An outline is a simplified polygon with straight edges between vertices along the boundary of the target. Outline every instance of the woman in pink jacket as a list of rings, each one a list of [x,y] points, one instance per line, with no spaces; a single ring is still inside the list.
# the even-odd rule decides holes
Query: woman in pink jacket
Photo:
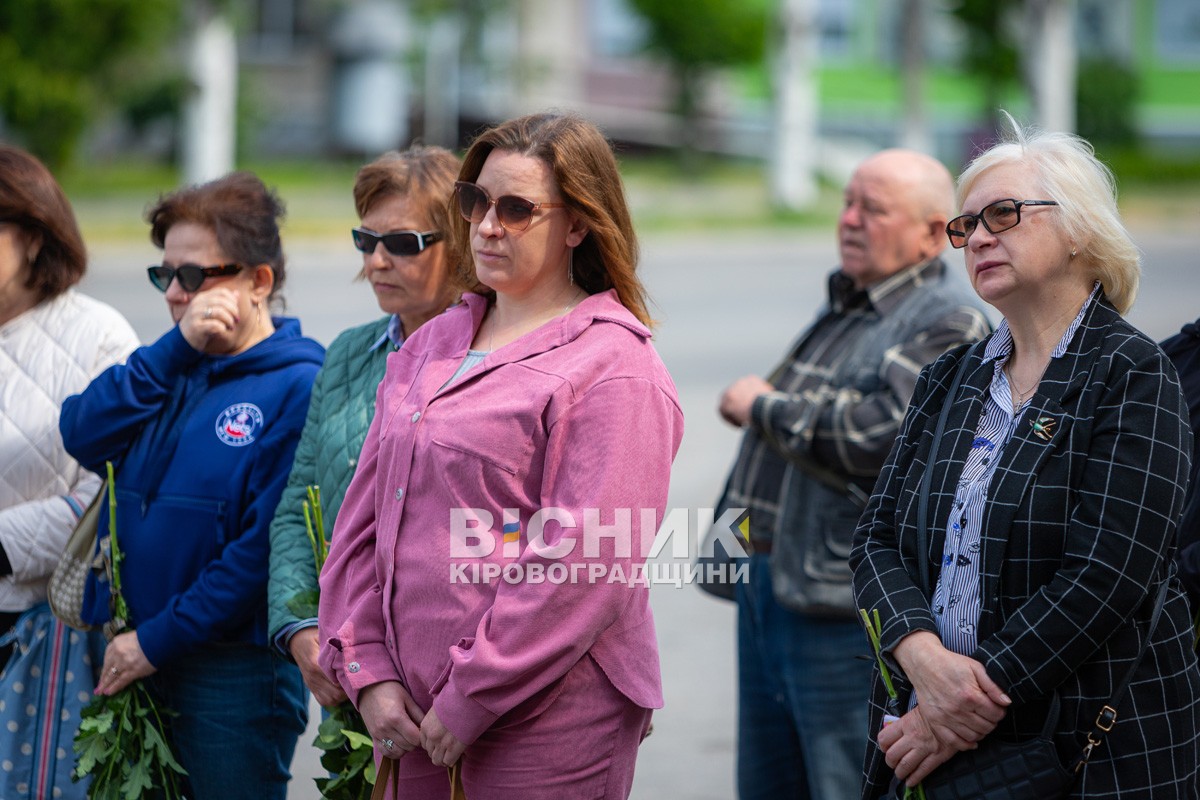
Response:
[[[468,798],[627,798],[631,788],[636,750],[663,698],[644,561],[665,508],[671,463],[682,436],[682,418],[673,383],[651,343],[645,292],[635,273],[637,245],[616,164],[607,141],[593,125],[573,115],[540,114],[510,121],[479,136],[465,157],[454,199],[462,218],[451,230],[459,265],[479,290],[421,328],[389,361],[374,420],[339,517],[329,558],[321,577],[321,663],[361,711],[383,757],[395,758],[402,797],[449,798],[446,767],[459,763]]]

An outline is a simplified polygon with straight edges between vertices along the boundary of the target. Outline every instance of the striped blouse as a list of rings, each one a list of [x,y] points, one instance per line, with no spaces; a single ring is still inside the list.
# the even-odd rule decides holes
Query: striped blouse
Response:
[[[946,523],[946,533],[940,572],[931,605],[943,644],[949,650],[964,655],[973,654],[978,644],[976,627],[980,614],[980,523],[983,518],[991,480],[1004,448],[1013,435],[1020,413],[1032,398],[1026,400],[1015,413],[1012,407],[1013,395],[1004,368],[1012,352],[1013,340],[1005,319],[985,347],[984,360],[994,359],[992,382],[972,446],[959,479],[952,511]],[[1101,289],[1098,282],[1076,317],[1061,338],[1051,357],[1057,359],[1065,353],[1088,308]]]

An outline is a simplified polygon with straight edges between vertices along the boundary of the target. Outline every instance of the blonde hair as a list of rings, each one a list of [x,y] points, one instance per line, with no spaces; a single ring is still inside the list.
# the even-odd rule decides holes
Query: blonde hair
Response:
[[[1093,280],[1099,280],[1107,297],[1121,314],[1127,313],[1136,297],[1141,271],[1141,256],[1119,215],[1115,179],[1110,169],[1096,158],[1093,146],[1075,134],[1046,131],[1031,126],[1023,128],[1005,111],[1011,130],[999,142],[974,158],[959,177],[956,198],[959,205],[983,173],[998,166],[1014,164],[1033,168],[1047,198],[1059,203],[1060,227],[1077,249],[1077,255]]]

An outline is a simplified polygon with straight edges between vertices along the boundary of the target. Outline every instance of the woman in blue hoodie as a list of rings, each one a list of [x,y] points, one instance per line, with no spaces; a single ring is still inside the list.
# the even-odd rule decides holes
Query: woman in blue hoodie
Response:
[[[306,723],[305,698],[300,672],[268,649],[266,602],[270,523],[286,479],[324,349],[301,335],[298,320],[271,316],[268,306],[284,282],[284,261],[279,234],[282,202],[251,173],[234,174],[164,196],[148,211],[152,241],[163,250],[162,264],[149,267],[150,282],[164,293],[174,326],[156,342],[135,351],[124,365],[112,367],[63,404],[60,425],[66,449],[85,467],[102,473],[106,460],[114,462],[123,595],[130,609],[130,630],[117,633],[106,650],[98,693],[111,694],[142,678],[179,716],[172,720],[172,738],[179,760],[188,772],[191,798],[284,798],[295,744]],[[109,585],[93,575],[85,591],[84,616],[97,625],[109,620]]]

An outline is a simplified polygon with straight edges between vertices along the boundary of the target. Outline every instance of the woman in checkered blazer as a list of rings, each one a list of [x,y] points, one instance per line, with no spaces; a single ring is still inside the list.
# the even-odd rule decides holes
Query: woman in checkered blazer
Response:
[[[860,524],[851,560],[858,606],[880,612],[882,650],[894,669],[898,699],[891,704],[879,680],[874,689],[863,798],[884,797],[905,782],[913,786],[950,758],[989,736],[1021,741],[1041,732],[1055,694],[1062,706],[1053,738],[1063,764],[1075,762],[1100,711],[1149,639],[1111,731],[1074,782],[1070,796],[1093,798],[1195,798],[1200,757],[1200,674],[1192,648],[1190,614],[1170,560],[1192,455],[1185,408],[1175,373],[1159,346],[1121,318],[1135,299],[1140,256],[1117,215],[1114,180],[1086,142],[1072,135],[1023,130],[1013,123],[1013,135],[976,158],[959,179],[960,216],[946,226],[952,246],[964,249],[968,275],[979,296],[1002,312],[1005,320],[979,349],[952,351],[922,372],[902,429]],[[919,489],[927,467],[931,471],[925,552],[916,545]],[[928,465],[936,419],[945,403],[952,402],[935,462]],[[1162,614],[1152,631],[1150,622],[1159,588],[1168,587]],[[962,383],[952,399],[947,389],[962,364]],[[922,590],[920,560],[927,559],[928,591]]]

